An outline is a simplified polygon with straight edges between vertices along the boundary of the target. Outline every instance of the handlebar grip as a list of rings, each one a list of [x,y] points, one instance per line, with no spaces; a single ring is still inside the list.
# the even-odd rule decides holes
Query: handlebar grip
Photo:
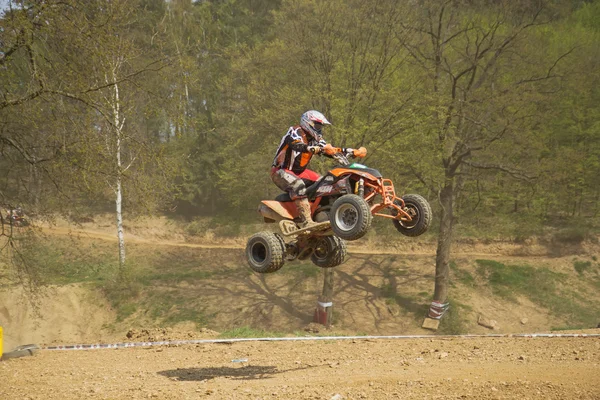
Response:
[[[366,157],[367,153],[367,149],[364,147],[360,147],[359,149],[355,149],[353,152],[353,156],[358,158],[362,158]]]

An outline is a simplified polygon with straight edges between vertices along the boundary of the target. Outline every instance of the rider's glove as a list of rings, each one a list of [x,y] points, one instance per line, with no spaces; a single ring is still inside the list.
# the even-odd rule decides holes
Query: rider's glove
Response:
[[[307,149],[310,153],[317,154],[319,154],[322,150],[323,149],[319,146],[308,146]]]

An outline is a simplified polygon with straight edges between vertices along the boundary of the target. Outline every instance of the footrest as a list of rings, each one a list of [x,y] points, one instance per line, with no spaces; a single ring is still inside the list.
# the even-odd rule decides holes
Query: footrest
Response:
[[[296,230],[297,232],[299,228],[297,226],[293,221],[286,220],[282,220],[279,222],[279,226],[283,235],[288,236],[293,235]]]
[[[292,221],[288,220],[282,220],[279,222],[279,226],[283,235],[288,236],[295,235],[303,233],[308,233],[320,231],[328,229],[331,226],[329,221],[322,222],[302,229],[298,228],[296,224]]]

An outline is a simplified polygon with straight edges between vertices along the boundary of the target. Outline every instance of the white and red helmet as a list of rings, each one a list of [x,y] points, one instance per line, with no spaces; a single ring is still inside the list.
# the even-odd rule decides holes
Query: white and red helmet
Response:
[[[306,112],[302,115],[300,120],[300,124],[303,130],[309,134],[317,141],[321,140],[322,136],[322,127],[325,125],[332,125],[325,117],[321,112],[315,110],[311,110]]]

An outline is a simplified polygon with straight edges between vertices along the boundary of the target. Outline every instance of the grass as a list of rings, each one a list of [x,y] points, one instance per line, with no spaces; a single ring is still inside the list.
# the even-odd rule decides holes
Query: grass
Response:
[[[117,261],[107,260],[107,254],[116,254],[115,246],[97,245],[93,242],[87,245],[71,240],[39,240],[22,240],[20,246],[26,263],[34,268],[34,273],[41,278],[42,284],[65,285],[79,283],[89,283],[103,292],[116,313],[116,322],[122,322],[133,316],[139,311],[166,326],[171,326],[184,321],[191,321],[200,326],[207,324],[214,316],[205,314],[198,297],[190,299],[189,295],[166,291],[161,287],[177,287],[184,282],[192,283],[231,273],[227,265],[219,268],[202,267],[196,253],[187,249],[140,249],[135,246],[128,246],[128,260],[124,269],[120,271]]]
[[[541,235],[544,228],[540,220],[534,216],[523,214],[492,214],[479,211],[469,216],[468,221],[466,218],[456,225],[455,236],[457,240],[466,239],[474,239],[480,241],[492,241],[502,237],[516,242],[523,242],[530,238]]]
[[[444,335],[458,335],[468,333],[467,322],[464,316],[464,311],[471,311],[471,307],[464,305],[453,299],[449,299],[450,306],[448,310],[441,320],[437,333]]]
[[[567,318],[572,325],[592,326],[600,313],[600,308],[591,303],[574,291],[570,291],[562,288],[568,275],[551,271],[546,267],[536,268],[526,265],[506,265],[492,260],[475,260],[478,266],[477,273],[484,278],[494,294],[511,301],[516,301],[518,295],[529,298],[532,302],[547,309],[554,315]]]
[[[299,275],[305,278],[315,277],[319,275],[321,269],[315,265],[311,262],[296,261],[288,263],[282,268],[281,272],[284,274],[290,274]]]
[[[576,261],[578,260],[574,261],[574,269],[581,275],[587,270],[589,270],[592,264],[590,261],[585,261],[587,262],[581,261]]]
[[[557,242],[572,244],[579,244],[583,242],[589,235],[589,230],[585,227],[579,226],[560,230],[553,234],[552,239]]]
[[[256,338],[291,337],[322,337],[337,336],[341,337],[354,336],[369,336],[363,332],[353,334],[343,333],[338,333],[334,331],[329,331],[329,330],[317,333],[308,333],[304,331],[294,331],[290,333],[258,329],[247,326],[242,326],[225,331],[220,333],[218,337],[223,339],[238,338]]]
[[[286,333],[257,329],[247,326],[242,326],[225,331],[220,333],[219,338],[251,338],[274,337],[283,337],[287,335]]]
[[[466,286],[471,288],[475,287],[476,283],[475,278],[469,271],[459,268],[455,261],[450,261],[451,279],[451,284],[453,284],[455,280]]]
[[[146,286],[148,286],[160,282],[160,284],[167,285],[178,284],[182,282],[192,282],[198,280],[204,280],[223,274],[218,271],[211,271],[197,270],[195,271],[176,271],[154,272],[144,275],[139,276],[140,282]]]
[[[411,314],[415,321],[419,321],[426,315],[429,305],[426,299],[432,294],[425,292],[420,292],[415,295],[403,294],[399,294],[395,288],[395,287],[388,283],[386,283],[380,286],[380,295],[384,300],[386,304],[397,304],[402,309],[408,313]]]
[[[99,254],[96,246],[92,244],[88,249],[82,249],[69,240],[60,243],[37,240],[33,238],[23,238],[19,243],[19,248],[24,264],[28,266],[30,272],[40,278],[41,284],[49,284],[64,285],[74,283],[105,281],[119,269],[117,260],[109,260],[103,254]]]

